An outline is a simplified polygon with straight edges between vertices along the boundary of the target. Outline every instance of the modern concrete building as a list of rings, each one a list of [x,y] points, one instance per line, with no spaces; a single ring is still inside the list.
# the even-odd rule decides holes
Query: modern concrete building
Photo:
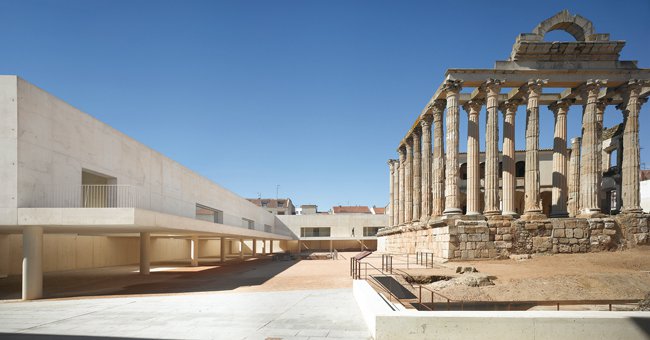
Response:
[[[275,199],[263,198],[253,199],[249,198],[247,200],[258,206],[263,208],[274,215],[296,215],[296,210],[290,198],[282,199]]]
[[[22,274],[23,299],[41,298],[43,272],[140,263],[140,274],[149,274],[151,261],[186,259],[194,266],[202,256],[218,257],[223,261],[229,257],[242,258],[246,252],[252,255],[286,249],[288,240],[297,239],[295,233],[266,210],[229,191],[16,76],[0,76],[0,275]]]

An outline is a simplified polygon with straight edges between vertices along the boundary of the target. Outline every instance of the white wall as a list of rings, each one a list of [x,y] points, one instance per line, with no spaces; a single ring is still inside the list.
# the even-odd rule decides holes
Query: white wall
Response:
[[[17,138],[18,134],[17,129],[17,78],[14,76],[0,76],[0,225],[16,224],[17,220],[16,209],[17,203],[17,149]]]
[[[640,181],[640,198],[641,206],[644,212],[646,213],[650,213],[650,180]]]
[[[363,236],[363,227],[384,227],[388,226],[388,215],[356,214],[339,214],[335,215],[313,214],[307,215],[294,215],[276,216],[279,220],[298,236],[300,236],[300,228],[305,227],[330,227],[330,237],[351,237],[353,227],[355,230],[355,237],[359,237]]]
[[[66,195],[80,187],[82,168],[117,178],[117,184],[126,184],[140,188],[146,209],[193,218],[195,217],[195,204],[199,203],[224,212],[224,224],[241,227],[243,218],[254,220],[256,230],[264,230],[264,224],[274,225],[275,218],[266,211],[172,160],[138,142],[18,77],[17,82],[18,109],[17,128],[18,170],[17,174],[17,207],[43,207],[53,200],[51,196]],[[0,111],[2,115],[0,138],[2,150],[13,150],[11,127],[15,127],[15,119],[12,120],[12,92],[16,92],[16,77],[0,77]],[[15,172],[8,164],[0,164],[0,174],[11,180],[0,185],[0,208],[11,205],[12,188],[11,179],[16,177]],[[278,234],[289,235],[289,230],[278,225],[275,229]]]

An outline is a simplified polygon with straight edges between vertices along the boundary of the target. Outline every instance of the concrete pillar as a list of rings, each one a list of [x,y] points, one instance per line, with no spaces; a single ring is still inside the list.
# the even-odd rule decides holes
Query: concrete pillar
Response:
[[[6,278],[9,274],[9,264],[10,266],[9,257],[9,234],[0,234],[0,278]]]
[[[404,223],[410,223],[413,218],[413,139],[410,135],[406,140],[405,148],[406,150],[406,157],[405,180],[405,211]]]
[[[466,205],[467,203],[466,215],[480,215],[480,184],[479,155],[480,151],[479,132],[479,116],[483,103],[481,100],[471,100],[464,105],[464,108],[468,114],[468,124],[467,129],[468,133],[467,148],[467,179],[466,184],[467,190],[467,194]]]
[[[549,105],[549,109],[554,113],[555,120],[554,135],[553,160],[552,189],[552,196],[551,217],[568,217],[567,206],[567,196],[568,192],[567,183],[567,150],[566,146],[567,138],[567,114],[570,104],[568,100],[562,100]]]
[[[225,262],[226,248],[226,238],[224,237],[220,237],[220,262]]]
[[[498,143],[499,139],[498,122],[498,98],[501,87],[501,80],[490,79],[485,83],[486,95],[487,99],[486,106],[486,151],[485,174],[485,205],[484,214],[487,216],[501,214],[499,195],[499,148]]]
[[[578,137],[571,139],[571,151],[569,169],[568,198],[568,215],[573,218],[579,214],[580,180],[580,159],[581,137]]]
[[[421,199],[421,187],[422,183],[421,178],[421,140],[420,136],[421,132],[416,128],[413,132],[412,136],[413,142],[413,192],[412,196],[413,200],[412,217],[412,222],[419,221],[420,217]]]
[[[431,146],[431,128],[432,116],[427,113],[420,122],[422,138],[422,145],[421,174],[422,176],[421,181],[422,185],[421,190],[421,221],[427,220],[431,214],[432,185],[431,178],[431,154],[432,150]]]
[[[262,242],[262,255],[266,255],[267,253],[267,248],[266,243],[267,245],[267,240],[263,239]]]
[[[405,184],[406,160],[406,150],[405,146],[400,146],[399,150],[399,163],[400,161],[399,170],[399,204],[398,208],[399,218],[399,224],[405,224],[406,191]]]
[[[191,241],[191,266],[194,266],[192,267],[198,266],[199,248],[199,240],[198,236],[194,235],[193,234]]]
[[[525,202],[524,215],[538,215],[542,214],[540,194],[539,154],[539,106],[538,101],[541,94],[544,81],[540,80],[532,80],[528,82],[527,101],[526,138],[525,187]]]
[[[503,164],[502,181],[503,203],[503,210],[502,215],[511,216],[518,216],[515,208],[516,186],[516,167],[515,144],[515,117],[518,107],[522,102],[519,100],[510,100],[503,103],[502,110],[504,116],[503,131]]]
[[[150,275],[150,261],[151,256],[150,243],[150,232],[141,232],[140,235],[140,264],[139,262],[140,269],[139,271],[141,275]]]
[[[274,252],[274,240],[270,240],[269,251],[270,254],[273,254]]]
[[[584,108],[582,127],[583,128],[581,157],[580,164],[580,215],[583,217],[590,217],[600,213],[599,191],[600,187],[598,171],[600,171],[598,138],[597,106],[597,102],[601,87],[605,85],[606,81],[597,80],[587,82],[584,88],[582,97],[587,99]]]
[[[642,86],[648,86],[648,82],[633,80],[628,83],[624,96],[624,103],[619,107],[623,110],[624,120],[623,147],[622,180],[622,212],[627,213],[637,213],[642,212],[640,205],[640,183],[639,179],[640,173],[639,125],[639,114],[642,104],[646,102],[647,98],[639,98],[639,96]]]
[[[42,266],[43,258],[43,228],[35,226],[23,227],[23,250],[22,273],[22,300],[29,300],[38,299],[43,296],[43,270]]]
[[[447,129],[446,142],[445,195],[445,209],[443,213],[448,216],[461,214],[459,195],[458,176],[459,132],[459,104],[458,102],[460,90],[462,89],[462,81],[456,80],[448,80],[445,86],[444,93],[445,91],[447,102],[447,110],[446,123]]]
[[[257,255],[257,241],[256,239],[252,239],[252,257],[256,257]]]
[[[393,208],[394,210],[392,218],[393,222],[393,226],[396,226],[400,224],[400,193],[399,195],[400,187],[400,176],[399,178],[400,170],[400,164],[399,160],[393,160],[394,167],[393,184],[394,195],[393,196]]]
[[[394,160],[390,159],[388,162],[389,168],[389,209],[388,207],[389,213],[389,227],[392,227],[394,224],[395,209],[394,202],[395,189],[394,185],[395,167]]]
[[[239,255],[239,259],[242,260],[244,259],[244,246],[245,248],[244,240],[242,239],[239,240],[240,246]]]
[[[436,100],[430,106],[432,112],[433,122],[433,148],[432,171],[432,209],[431,216],[441,216],[443,213],[445,203],[444,202],[444,177],[445,167],[444,144],[444,137],[442,117],[446,104],[446,100]]]
[[[329,244],[330,254],[333,250],[333,240],[330,239],[329,242]]]

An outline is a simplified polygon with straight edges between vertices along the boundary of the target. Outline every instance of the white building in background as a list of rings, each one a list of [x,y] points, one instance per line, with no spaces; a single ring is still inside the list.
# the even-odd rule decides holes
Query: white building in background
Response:
[[[23,299],[38,299],[43,295],[42,272],[122,265],[139,263],[141,274],[148,274],[151,261],[186,259],[196,266],[200,257],[219,257],[223,262],[229,255],[241,258],[246,251],[252,255],[286,249],[288,240],[296,239],[296,235],[268,211],[229,191],[16,76],[0,76],[0,276],[23,273]]]

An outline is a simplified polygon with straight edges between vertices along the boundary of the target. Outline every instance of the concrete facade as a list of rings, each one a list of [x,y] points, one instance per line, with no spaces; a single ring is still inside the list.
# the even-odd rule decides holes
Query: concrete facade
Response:
[[[0,76],[0,195],[0,242],[7,245],[6,256],[0,263],[0,275],[15,274],[22,247],[23,277],[31,293],[24,294],[24,298],[38,298],[43,290],[32,283],[40,281],[38,272],[92,267],[136,263],[145,259],[149,261],[196,257],[202,253],[200,245],[223,237],[231,239],[288,241],[297,237],[273,215],[243,198],[125,135],[17,76]],[[143,234],[151,238],[150,243],[137,242]],[[136,250],[148,244],[144,253]],[[24,234],[20,242],[15,234]]]

